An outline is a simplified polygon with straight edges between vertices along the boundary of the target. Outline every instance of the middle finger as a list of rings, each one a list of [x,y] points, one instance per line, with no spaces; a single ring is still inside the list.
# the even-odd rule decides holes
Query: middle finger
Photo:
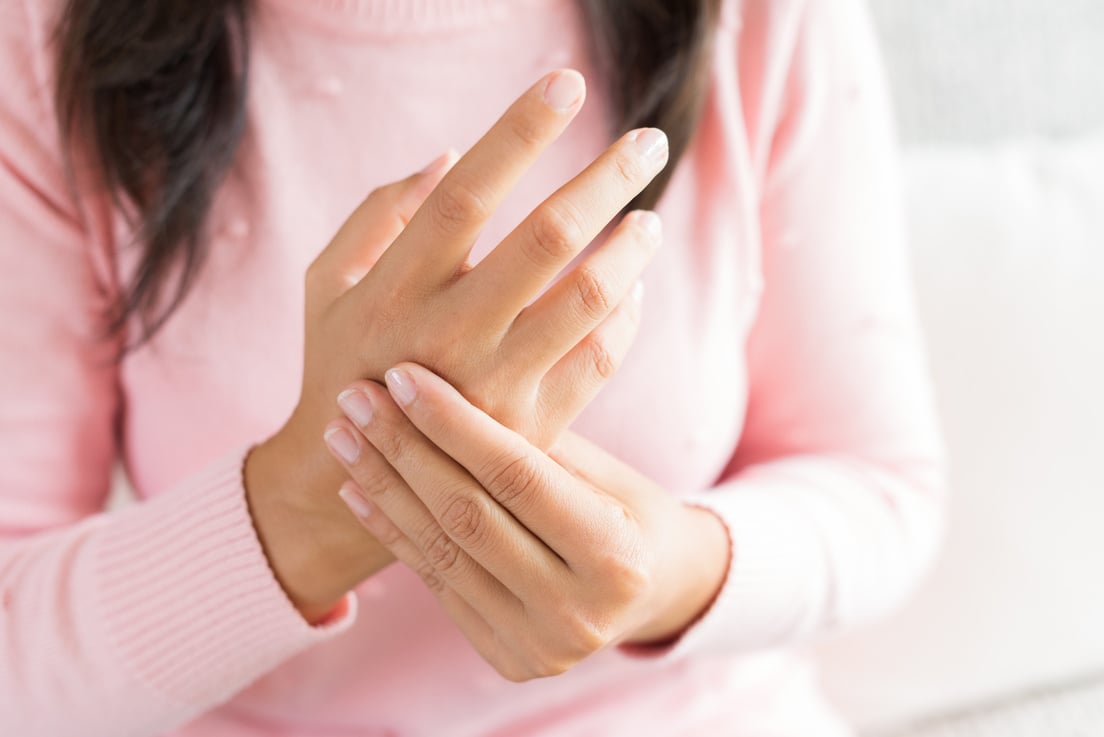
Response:
[[[585,95],[585,81],[575,70],[560,70],[545,77],[520,97],[476,144],[458,161],[417,211],[393,247],[384,253],[378,265],[389,273],[388,281],[416,278],[430,290],[451,280],[460,270],[485,223],[524,173],[550,144],[559,137],[580,109]]]
[[[460,281],[460,286],[483,314],[493,315],[500,322],[510,324],[530,301],[596,237],[608,224],[666,165],[669,154],[667,137],[661,130],[648,128],[629,132],[578,175],[543,202],[500,244]]]

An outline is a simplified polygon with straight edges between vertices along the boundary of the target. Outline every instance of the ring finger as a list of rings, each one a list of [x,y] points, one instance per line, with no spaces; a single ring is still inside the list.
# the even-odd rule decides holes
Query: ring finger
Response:
[[[518,598],[473,559],[444,532],[437,521],[407,484],[374,447],[346,420],[333,421],[326,429],[325,439],[332,453],[343,465],[366,499],[376,506],[431,567],[443,584],[454,590],[476,610],[485,616],[500,617],[522,610]]]
[[[552,286],[547,292],[520,314],[503,341],[506,355],[522,357],[527,365],[550,367],[570,352],[582,340],[606,320],[617,307],[625,301],[639,277],[659,247],[662,237],[659,215],[648,211],[633,211],[617,226],[607,243]]]
[[[449,616],[483,657],[493,664],[502,657],[499,641],[490,625],[472,606],[443,580],[418,549],[389,519],[373,506],[364,493],[354,481],[346,481],[339,494],[362,525],[402,563],[419,577],[438,600]]]

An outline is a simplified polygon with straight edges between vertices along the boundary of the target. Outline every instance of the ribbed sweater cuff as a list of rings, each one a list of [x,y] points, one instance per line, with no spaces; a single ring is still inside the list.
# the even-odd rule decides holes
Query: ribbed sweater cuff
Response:
[[[356,613],[356,597],[350,592],[339,611],[322,626],[311,626],[296,610],[274,576],[253,527],[244,494],[242,471],[246,448],[217,461],[204,472],[160,496],[112,515],[112,522],[98,529],[95,544],[95,584],[102,626],[131,675],[168,698],[183,705],[207,708],[223,701],[291,656],[350,627]]]
[[[790,639],[816,625],[810,619],[818,616],[830,582],[825,551],[815,522],[798,507],[784,490],[792,482],[767,473],[755,478],[741,478],[710,491],[684,497],[685,504],[710,510],[724,523],[730,542],[730,564],[722,587],[707,611],[674,641],[660,646],[622,644],[618,650],[631,657],[675,659],[697,652],[749,652],[786,644]]]

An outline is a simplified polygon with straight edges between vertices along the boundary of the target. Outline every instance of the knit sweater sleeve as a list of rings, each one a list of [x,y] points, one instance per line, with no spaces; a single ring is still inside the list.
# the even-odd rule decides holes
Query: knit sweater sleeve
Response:
[[[744,94],[755,96],[744,108],[764,115],[750,126],[760,132],[750,146],[760,153],[763,298],[748,342],[749,406],[744,432],[729,467],[715,488],[691,496],[687,502],[714,511],[725,524],[731,543],[730,565],[720,593],[704,615],[674,642],[661,647],[622,647],[631,656],[672,658],[695,652],[742,652],[789,645],[823,632],[868,620],[902,602],[931,561],[940,538],[946,491],[944,457],[908,269],[897,155],[884,79],[871,25],[860,0],[812,0],[789,3],[745,1],[743,27],[755,44],[742,50]],[[764,31],[764,14],[775,14]]]
[[[43,3],[0,0],[0,205],[0,487],[0,734],[57,737],[106,734],[156,735],[218,704],[287,658],[347,627],[354,615],[351,597],[332,622],[313,628],[294,609],[273,576],[252,525],[243,490],[241,469],[246,448],[236,449],[157,499],[110,513],[102,512],[117,454],[116,420],[121,404],[116,365],[117,341],[104,338],[106,309],[113,297],[88,221],[75,199],[61,159],[44,59],[48,28],[36,15]]]

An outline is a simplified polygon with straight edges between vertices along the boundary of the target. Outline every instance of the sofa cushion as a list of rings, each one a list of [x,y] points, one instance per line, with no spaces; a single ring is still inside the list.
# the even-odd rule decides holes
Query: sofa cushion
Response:
[[[1026,143],[986,149],[933,149],[912,151],[906,158],[907,192],[918,298],[952,462],[953,503],[944,556],[914,601],[893,618],[826,644],[822,652],[827,683],[837,702],[860,724],[876,728],[1104,670],[1104,140],[1103,136],[1065,143]]]

